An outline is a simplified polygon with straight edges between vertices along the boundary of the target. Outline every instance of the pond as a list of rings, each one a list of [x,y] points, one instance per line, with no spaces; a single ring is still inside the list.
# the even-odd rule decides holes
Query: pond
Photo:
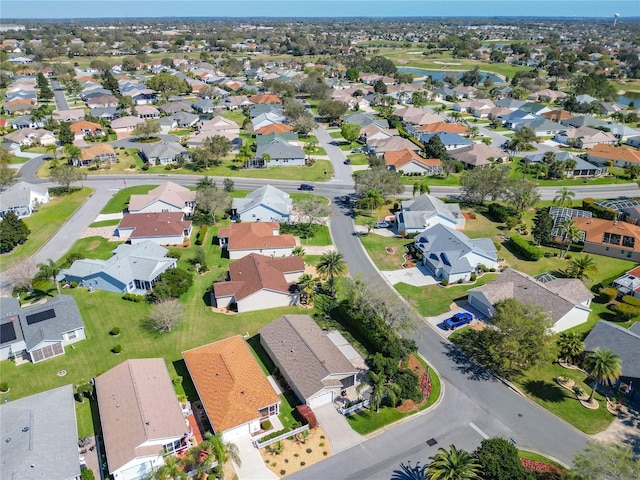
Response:
[[[464,71],[436,70],[430,70],[413,68],[403,67],[399,67],[397,71],[408,73],[424,76],[430,76],[434,80],[444,81],[444,77],[456,75],[457,77],[461,77]],[[491,78],[494,83],[503,83],[503,80],[495,74],[480,72],[483,82],[487,76]],[[452,66],[453,69],[460,66]]]
[[[640,92],[633,92],[625,92],[625,94],[618,96],[617,103],[624,105],[629,105],[633,101],[636,108],[640,105]]]

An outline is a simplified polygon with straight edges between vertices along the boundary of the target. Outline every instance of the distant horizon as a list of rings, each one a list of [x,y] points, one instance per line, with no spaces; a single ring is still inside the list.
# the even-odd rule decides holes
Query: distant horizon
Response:
[[[21,21],[103,20],[168,19],[180,18],[191,19],[201,18],[212,19],[322,19],[341,18],[345,19],[458,18],[505,18],[578,19],[612,19],[615,13],[620,14],[621,21],[640,19],[638,1],[618,0],[603,2],[599,0],[530,0],[526,1],[508,0],[449,0],[443,3],[432,0],[344,0],[237,0],[233,1],[189,0],[177,2],[165,0],[2,0],[2,23],[13,23]]]

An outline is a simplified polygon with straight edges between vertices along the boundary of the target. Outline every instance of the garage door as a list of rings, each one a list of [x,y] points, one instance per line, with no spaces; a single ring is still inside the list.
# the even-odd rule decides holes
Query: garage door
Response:
[[[473,292],[468,295],[468,303],[477,309],[483,314],[487,317],[491,318],[491,307],[486,304],[481,297],[473,294]]]
[[[307,401],[307,403],[311,408],[318,407],[325,404],[333,402],[333,391],[327,391],[327,392],[312,398]]]
[[[242,437],[248,437],[250,434],[249,428],[249,424],[245,424],[241,426],[233,429],[228,430],[223,433],[223,438],[226,442],[235,440]]]

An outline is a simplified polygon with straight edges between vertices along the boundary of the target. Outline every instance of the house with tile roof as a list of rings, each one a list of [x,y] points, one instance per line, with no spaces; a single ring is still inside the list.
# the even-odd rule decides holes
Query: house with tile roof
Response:
[[[513,269],[507,269],[491,282],[481,286],[473,288],[468,291],[468,303],[474,307],[490,319],[495,313],[495,304],[508,298],[513,298],[523,303],[530,303],[540,306],[549,317],[552,324],[551,330],[557,333],[568,329],[586,322],[591,311],[590,303],[593,296],[579,279],[565,278],[555,278],[545,283]]]
[[[96,137],[105,135],[104,129],[99,123],[91,122],[84,120],[80,120],[73,123],[69,126],[70,130],[74,133],[76,139],[81,139],[86,136]]]
[[[584,249],[584,253],[590,253],[617,258],[627,259],[636,262],[640,262],[640,226],[630,224],[626,222],[609,220],[598,218],[587,218],[573,217],[574,225],[583,233]]]
[[[270,185],[265,185],[248,194],[245,198],[233,198],[232,203],[231,211],[233,219],[239,219],[243,222],[272,221],[288,222],[293,209],[293,202],[289,194],[278,189]]]
[[[164,359],[160,358],[147,358],[143,359],[129,359],[95,378],[95,391],[98,407],[108,470],[115,480],[135,480],[146,479],[155,470],[163,465],[165,456],[177,453],[185,449],[191,433],[183,415],[181,407],[171,381]]]
[[[261,422],[278,415],[281,401],[260,367],[244,339],[240,336],[235,336],[183,352],[182,355],[210,424],[216,433],[221,433],[224,441],[232,441],[241,437],[247,437],[261,430]]]
[[[414,130],[407,130],[411,133],[418,138],[423,134],[428,133],[439,133],[441,132],[446,133],[465,134],[468,130],[468,126],[458,123],[451,123],[443,121],[439,122],[417,126],[412,129]]]
[[[640,394],[637,387],[640,383],[640,347],[640,323],[637,322],[629,328],[622,327],[611,322],[599,320],[584,340],[584,350],[587,354],[598,349],[608,349],[621,358],[621,377],[612,385],[613,389],[624,395],[629,399],[636,402],[640,401]]]
[[[442,164],[441,160],[437,158],[433,159],[426,159],[419,155],[415,150],[408,149],[397,151],[386,151],[384,154],[385,164],[387,169],[399,172],[403,172],[403,174],[413,174],[417,173],[423,175],[430,176],[434,176],[442,174]]]
[[[293,130],[292,126],[285,124],[280,123],[278,124],[270,124],[260,128],[254,132],[259,135],[280,134],[290,132]]]
[[[195,206],[196,192],[173,182],[167,182],[143,194],[132,194],[129,201],[127,209],[129,213],[147,213],[170,212],[181,212],[187,215],[191,215]]]
[[[82,149],[80,151],[80,157],[72,159],[74,165],[78,167],[89,166],[95,163],[96,159],[101,163],[107,163],[109,164],[117,162],[117,155],[114,149],[110,144],[104,143],[99,143]]]
[[[67,346],[85,339],[84,325],[74,297],[67,295],[57,295],[45,303],[21,308],[17,300],[10,298],[4,298],[0,299],[2,310],[0,314],[0,329],[2,336],[0,343],[0,360],[19,357],[35,363],[64,354]]]
[[[49,190],[45,187],[20,181],[14,184],[9,186],[0,193],[0,220],[9,211],[13,211],[20,219],[30,216],[39,205],[50,202]]]
[[[112,251],[113,256],[106,260],[88,259],[77,260],[68,268],[62,269],[58,277],[59,281],[75,282],[90,289],[103,290],[118,293],[131,293],[143,295],[151,290],[161,274],[171,268],[176,268],[178,259],[167,257],[168,250],[150,241],[146,241],[132,245],[122,244]]]
[[[152,212],[150,213],[131,213],[124,216],[116,228],[116,235],[134,245],[141,242],[147,241],[151,241],[159,245],[178,245],[183,243],[190,238],[193,223],[189,220],[184,220],[184,214],[181,212]]]
[[[270,125],[284,123],[286,119],[283,114],[273,111],[275,112],[267,112],[259,114],[252,118],[252,123],[254,130],[257,130]]]
[[[610,161],[614,166],[623,167],[627,165],[636,165],[640,164],[640,150],[623,147],[618,147],[606,144],[596,144],[587,154],[588,160],[598,164],[605,164]]]
[[[299,304],[299,293],[296,282],[304,272],[304,262],[301,257],[295,256],[273,258],[254,253],[252,253],[230,264],[229,269],[229,281],[214,283],[211,304],[219,308],[229,308],[234,306],[239,313],[243,312],[295,305]]]
[[[461,230],[465,227],[465,219],[458,204],[454,203],[445,203],[433,195],[427,194],[422,194],[415,198],[401,201],[401,211],[395,216],[399,234],[404,235],[421,232],[437,224],[442,224],[454,229]]]
[[[326,334],[309,315],[283,315],[260,329],[260,342],[265,350],[300,401],[314,408],[333,402],[340,395],[342,390],[355,387],[358,371]]]
[[[76,419],[75,402],[72,384],[45,391],[37,394],[0,404],[0,432],[3,440],[0,444],[0,454],[3,478],[26,480],[40,480],[44,478],[62,480],[78,480],[81,474],[78,450],[78,431]]]
[[[296,241],[293,235],[286,234],[280,235],[280,223],[276,222],[254,222],[252,223],[232,223],[230,227],[220,228],[218,234],[219,244],[223,251],[227,253],[230,259],[235,260],[243,257],[252,253],[256,253],[267,256],[276,257],[291,256],[296,245]]]
[[[498,268],[498,263],[496,247],[490,238],[480,238],[470,239],[461,232],[442,223],[436,223],[416,236],[414,240],[414,247],[423,254],[423,263],[437,280],[445,280],[451,284],[460,280],[468,281],[473,273],[478,273],[479,265],[483,265],[487,268]]]

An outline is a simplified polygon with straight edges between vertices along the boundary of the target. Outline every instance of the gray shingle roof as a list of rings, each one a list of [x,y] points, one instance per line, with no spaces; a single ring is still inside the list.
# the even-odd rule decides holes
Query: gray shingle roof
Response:
[[[599,320],[584,341],[585,347],[585,351],[591,352],[598,348],[604,348],[609,349],[614,353],[618,355],[622,361],[622,376],[633,378],[640,378],[640,336],[630,329],[626,329],[610,322]]]
[[[84,327],[84,325],[74,297],[67,295],[57,295],[45,303],[39,305],[27,307],[21,310],[20,315],[20,322],[24,336],[27,350],[31,350],[43,341],[61,341],[63,333],[69,332]],[[27,317],[45,312],[53,309],[54,316],[46,320],[35,323],[29,324]]]
[[[354,374],[358,372],[349,361],[320,328],[309,315],[283,315],[264,327],[260,330],[261,342],[265,344],[273,354],[275,360],[305,399],[310,398],[328,385],[322,381],[332,374]]]
[[[7,188],[7,189],[1,192],[0,197],[0,211],[8,210],[12,207],[21,206],[26,206],[31,204],[31,191],[34,191],[41,195],[46,195],[47,191],[47,188],[42,186],[29,184],[21,181]]]
[[[458,204],[446,204],[437,198],[428,194],[423,194],[411,200],[405,200],[401,202],[402,206],[402,210],[400,214],[400,221],[404,223],[406,229],[425,228],[427,220],[435,216],[439,215],[449,219],[453,222],[456,222],[463,217]]]
[[[2,438],[0,445],[0,467],[2,478],[26,480],[57,479],[74,479],[80,475],[77,440],[78,436],[72,385],[68,385],[0,405],[0,430]]]
[[[305,155],[304,150],[299,146],[292,145],[282,140],[276,138],[271,143],[257,147],[256,154],[256,158],[262,158],[263,154],[268,154],[272,160],[285,159],[304,159]]]
[[[183,154],[186,153],[186,149],[176,142],[159,142],[161,143],[145,144],[140,148],[146,158],[150,160],[161,158],[174,158]]]
[[[246,198],[234,198],[232,204],[232,209],[237,210],[238,215],[260,204],[268,206],[276,211],[286,215],[290,214],[292,209],[292,201],[289,194],[269,185],[266,185],[248,194]]]

